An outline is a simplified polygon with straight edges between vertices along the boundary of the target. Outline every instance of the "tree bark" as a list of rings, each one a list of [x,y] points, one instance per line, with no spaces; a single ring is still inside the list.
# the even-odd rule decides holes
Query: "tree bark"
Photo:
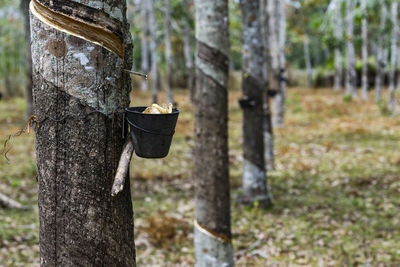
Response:
[[[397,64],[397,58],[398,36],[398,17],[397,19],[398,11],[398,2],[396,1],[392,1],[391,6],[391,19],[393,27],[392,35],[391,40],[391,58],[389,78],[389,94],[390,94],[388,107],[391,113],[392,111],[392,114],[395,110],[396,103],[395,94],[395,76]]]
[[[196,214],[195,235],[195,246],[196,266],[233,266],[233,250],[231,242],[230,211],[229,167],[228,150],[228,101],[227,96],[228,90],[229,56],[229,31],[228,0],[195,0],[196,10],[196,36],[197,42],[196,73],[197,77],[195,103],[195,137],[194,160],[195,196],[195,210]]]
[[[142,29],[141,50],[141,68],[143,73],[147,74],[149,71],[149,15],[147,5],[147,3],[145,3],[150,1],[148,0],[142,0],[141,3],[142,4],[141,9],[142,23],[143,21]],[[146,78],[142,78],[141,85],[141,90],[143,91],[147,91],[148,89],[148,81]]]
[[[353,41],[354,35],[354,14],[355,4],[356,4],[355,0],[347,0],[346,3],[346,36],[347,57],[346,80],[346,94],[352,96],[355,100],[357,97],[357,77],[355,67],[355,60],[354,39]]]
[[[147,7],[149,16],[149,22],[151,41],[150,41],[151,63],[151,67],[152,89],[152,99],[153,103],[158,103],[158,83],[159,81],[157,63],[158,65],[158,57],[157,34],[157,27],[155,17],[154,4],[154,0],[146,0]]]
[[[334,86],[334,90],[337,91],[342,90],[343,72],[342,58],[342,54],[340,49],[339,44],[343,39],[343,27],[342,16],[341,7],[342,1],[336,1],[336,4],[334,14],[334,21],[333,25],[334,29],[334,34],[336,41],[336,45],[334,50],[335,58],[335,69]]]
[[[304,54],[306,69],[306,84],[307,88],[311,88],[312,86],[312,67],[310,55],[309,46],[309,39],[307,35],[306,36],[305,34],[303,43],[304,47]]]
[[[266,170],[270,171],[274,169],[275,162],[274,149],[274,139],[272,123],[272,119],[270,105],[270,97],[268,93],[270,85],[269,81],[270,79],[269,74],[271,69],[271,58],[269,36],[269,23],[268,7],[267,0],[260,0],[260,8],[261,30],[263,38],[263,67],[262,71],[264,86],[264,91],[263,95],[264,101],[264,119],[263,123],[264,127],[264,158],[266,166]]]
[[[123,72],[121,68],[130,69],[132,65],[132,42],[126,18],[126,0],[85,2],[36,0],[31,2],[31,11],[34,113],[42,122],[36,133],[36,151],[38,168],[40,236],[40,261],[42,266],[135,266],[135,247],[133,237],[133,215],[129,179],[126,179],[125,188],[117,197],[112,198],[110,192],[123,144],[122,132],[123,122],[122,110],[129,105],[130,81],[129,74]],[[93,21],[102,27],[106,24],[111,29],[117,29],[116,38],[122,42],[124,54],[123,59],[103,47],[52,27],[38,19],[39,14],[35,7],[40,5],[51,12],[64,15],[77,22],[76,15],[83,21]]]
[[[32,67],[31,44],[30,22],[29,13],[29,6],[30,0],[21,0],[21,7],[24,19],[25,32],[26,44],[26,66],[25,64],[26,72],[26,84],[25,93],[27,104],[26,113],[26,117],[28,118],[32,116],[32,103],[33,99],[32,94]]]
[[[183,33],[184,51],[185,63],[187,71],[188,76],[187,87],[190,93],[190,98],[192,103],[194,103],[194,86],[193,55],[191,47],[191,30],[190,25],[188,19],[188,17],[190,13],[188,5],[188,0],[182,0],[182,3],[183,9],[185,13],[183,16]]]
[[[377,53],[377,73],[375,83],[376,98],[376,102],[379,103],[382,99],[383,84],[385,63],[384,57],[383,42],[383,38],[378,38]],[[382,35],[384,33],[385,27],[386,22],[388,13],[386,5],[384,1],[382,1],[381,5],[382,7],[380,21],[379,31]]]
[[[164,4],[165,4],[164,8],[165,18],[164,22],[165,38],[165,50],[166,68],[167,84],[166,82],[167,88],[167,92],[168,96],[167,97],[168,103],[174,103],[173,82],[172,71],[173,65],[172,58],[171,37],[171,17],[170,4],[170,0],[164,0]]]
[[[367,15],[368,15],[367,11],[366,0],[361,0],[361,4],[362,20],[362,98],[365,100],[369,99],[368,98],[368,92],[369,88],[368,81],[368,26]]]
[[[260,0],[241,0],[242,20],[243,48],[242,74],[243,80],[242,86],[243,94],[243,100],[248,102],[242,106],[243,110],[243,187],[243,199],[246,204],[251,204],[258,200],[261,207],[269,207],[271,203],[266,184],[266,176],[264,154],[264,144],[263,123],[264,119],[263,104],[263,91],[264,93],[262,72],[263,60],[263,43],[262,36],[259,34],[261,30],[260,21]]]

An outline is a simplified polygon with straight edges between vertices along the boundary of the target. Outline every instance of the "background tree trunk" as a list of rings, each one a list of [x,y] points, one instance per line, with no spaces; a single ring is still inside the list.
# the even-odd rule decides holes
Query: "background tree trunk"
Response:
[[[279,74],[278,78],[279,88],[278,93],[274,99],[276,108],[275,109],[275,116],[274,122],[278,127],[282,127],[284,124],[285,107],[286,97],[286,44],[286,20],[285,1],[276,0],[277,14],[277,25],[276,29],[278,30],[277,37],[278,35],[278,46],[279,52],[278,56],[279,68]]]
[[[396,103],[395,94],[395,76],[397,64],[397,57],[398,35],[398,17],[397,19],[398,11],[398,2],[396,1],[392,1],[391,6],[391,19],[393,27],[391,39],[391,58],[389,78],[389,91],[390,95],[389,100],[389,106],[388,104],[389,110],[393,113],[395,110]]]
[[[333,25],[334,29],[334,34],[336,41],[337,42],[334,50],[335,56],[335,69],[334,86],[334,90],[338,91],[342,89],[343,75],[342,55],[341,50],[339,46],[339,44],[343,39],[343,25],[342,14],[341,9],[342,1],[336,1],[336,3],[334,15],[334,21]]]
[[[181,0],[182,4],[185,15],[183,15],[183,32],[184,52],[185,62],[188,76],[187,87],[190,93],[190,98],[193,104],[194,102],[194,82],[193,59],[193,55],[191,47],[191,28],[188,19],[190,12],[188,4],[188,0]]]
[[[307,35],[306,36],[305,34],[303,43],[304,47],[304,53],[306,69],[306,84],[307,88],[311,88],[312,86],[312,67],[310,54],[309,47],[309,39]]]
[[[357,99],[357,77],[355,67],[355,62],[354,37],[354,11],[356,2],[353,0],[346,0],[346,36],[347,57],[346,80],[346,95],[352,95],[352,98]]]
[[[32,114],[32,103],[33,99],[32,94],[32,67],[31,44],[30,22],[29,13],[29,6],[30,0],[21,0],[21,7],[24,19],[25,32],[26,44],[26,70],[26,85],[25,92],[27,104],[26,113],[27,118],[29,118]]]
[[[229,54],[229,31],[228,0],[195,0],[196,10],[196,36],[197,42],[196,73],[197,77],[195,103],[195,137],[194,160],[195,196],[195,204],[196,220],[198,224],[195,228],[195,246],[196,266],[233,266],[233,250],[231,242],[230,211],[229,167],[228,152],[228,131],[227,127],[228,119],[227,94],[228,90]]]
[[[397,83],[396,87],[398,92],[400,92],[400,71],[398,71],[397,74],[397,80],[396,85]],[[397,49],[398,53],[397,51],[397,63],[399,67],[400,65],[400,54],[399,50],[400,48],[398,45]]]
[[[381,6],[382,6],[380,23],[380,27],[379,32],[381,33],[377,43],[377,73],[375,83],[376,98],[376,102],[380,102],[382,98],[384,71],[385,65],[384,61],[383,39],[383,35],[387,18],[388,13],[386,5],[384,1],[382,1]]]
[[[271,111],[270,106],[270,98],[268,93],[270,86],[269,82],[270,78],[269,75],[271,68],[271,58],[269,36],[269,26],[268,5],[267,0],[260,0],[260,8],[261,30],[263,38],[263,67],[262,72],[264,84],[264,91],[263,95],[264,101],[264,123],[263,121],[264,129],[264,158],[266,165],[266,170],[270,171],[274,169],[275,162],[274,151],[274,139],[273,132]]]
[[[151,62],[151,68],[152,90],[152,99],[153,103],[158,103],[158,84],[159,80],[158,73],[158,58],[157,35],[157,27],[155,19],[154,2],[154,0],[146,0],[147,7],[148,11],[149,19],[150,34],[151,38],[150,44]]]
[[[361,0],[361,12],[363,17],[362,18],[362,54],[362,98],[365,100],[369,99],[368,98],[368,91],[369,87],[368,82],[368,23],[367,18],[368,14],[367,11],[366,0]]]
[[[130,77],[122,71],[122,67],[130,69],[132,65],[132,43],[125,15],[126,11],[126,0],[103,1],[102,8],[73,2],[39,0],[48,9],[63,13],[65,6],[74,12],[71,16],[79,15],[82,19],[102,23],[104,19],[116,28],[125,48],[124,67],[121,59],[113,53],[95,44],[62,32],[43,23],[33,13],[31,17],[32,39],[34,113],[42,122],[36,134],[37,148],[39,217],[40,221],[40,261],[42,266],[135,266],[135,251],[133,229],[133,216],[129,180],[127,178],[123,191],[115,198],[111,198],[111,186],[124,141],[121,137],[123,121],[122,113],[112,113],[122,110],[129,105]],[[119,10],[121,15],[111,19],[110,10]]]
[[[248,101],[248,105],[242,105],[243,111],[243,188],[243,199],[246,204],[251,204],[258,201],[261,206],[265,207],[270,206],[271,203],[266,184],[266,176],[264,155],[263,132],[263,123],[264,119],[263,104],[263,91],[264,93],[262,72],[263,60],[263,43],[262,36],[259,34],[261,30],[260,23],[260,0],[241,0],[242,19],[243,49],[242,74],[243,80],[242,86],[243,94],[243,100]]]
[[[274,127],[282,127],[284,124],[285,102],[286,89],[285,72],[285,44],[286,30],[285,5],[282,1],[276,0],[268,0],[270,43],[271,50],[273,83],[272,84],[273,88],[277,90],[277,94],[274,98],[274,102],[273,123]]]
[[[141,50],[141,66],[142,72],[147,74],[149,71],[149,14],[146,1],[147,2],[149,2],[149,0],[142,0],[141,2],[141,6],[142,24],[143,22],[142,29]],[[142,78],[141,86],[141,90],[143,91],[147,91],[148,89],[148,81],[146,78]]]
[[[165,4],[164,8],[165,18],[164,23],[165,23],[164,27],[165,33],[165,50],[166,68],[167,84],[166,82],[167,88],[167,92],[168,96],[167,97],[168,103],[174,103],[173,85],[172,68],[172,59],[171,38],[171,21],[170,4],[170,0],[165,0],[164,4]]]

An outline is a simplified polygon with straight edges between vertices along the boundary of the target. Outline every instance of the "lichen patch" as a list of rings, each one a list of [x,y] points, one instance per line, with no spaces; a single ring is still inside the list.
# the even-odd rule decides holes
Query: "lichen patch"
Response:
[[[80,63],[82,66],[86,66],[89,62],[89,60],[85,54],[83,53],[74,53],[73,56],[75,59],[79,59]]]

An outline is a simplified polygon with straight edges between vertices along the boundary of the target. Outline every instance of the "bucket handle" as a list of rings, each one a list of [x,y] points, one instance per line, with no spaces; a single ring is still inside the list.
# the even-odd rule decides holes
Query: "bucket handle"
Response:
[[[155,135],[166,136],[173,136],[175,132],[175,130],[170,134],[163,134],[144,129],[136,125],[127,119],[128,123],[135,128],[144,132]]]

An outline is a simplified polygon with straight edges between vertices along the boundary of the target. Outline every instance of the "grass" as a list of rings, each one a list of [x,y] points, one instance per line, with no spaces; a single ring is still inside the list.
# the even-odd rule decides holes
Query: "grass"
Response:
[[[380,107],[372,101],[364,102],[360,100],[344,101],[342,94],[327,90],[310,90],[290,88],[287,103],[286,127],[275,130],[276,142],[276,170],[269,173],[268,181],[275,205],[269,210],[240,206],[242,157],[241,150],[241,111],[236,103],[241,93],[235,90],[229,94],[230,114],[229,135],[232,199],[232,229],[234,240],[236,266],[286,266],[291,265],[314,266],[351,266],[355,265],[396,266],[400,265],[400,178],[400,151],[398,147],[400,139],[400,118],[383,113]],[[193,224],[194,210],[192,173],[193,121],[192,108],[184,91],[177,90],[176,99],[182,111],[169,157],[158,160],[147,160],[134,156],[131,171],[133,203],[135,214],[135,236],[138,266],[193,266]],[[29,211],[0,210],[0,266],[35,266],[39,265],[38,252],[38,227],[34,151],[34,135],[25,135],[15,139],[15,146],[9,155],[12,161],[9,166],[2,157],[0,161],[0,191],[34,208]],[[24,103],[21,98],[0,102],[0,142],[4,141],[7,135],[14,132],[24,124]],[[147,105],[152,102],[149,94],[134,91],[132,105]]]

